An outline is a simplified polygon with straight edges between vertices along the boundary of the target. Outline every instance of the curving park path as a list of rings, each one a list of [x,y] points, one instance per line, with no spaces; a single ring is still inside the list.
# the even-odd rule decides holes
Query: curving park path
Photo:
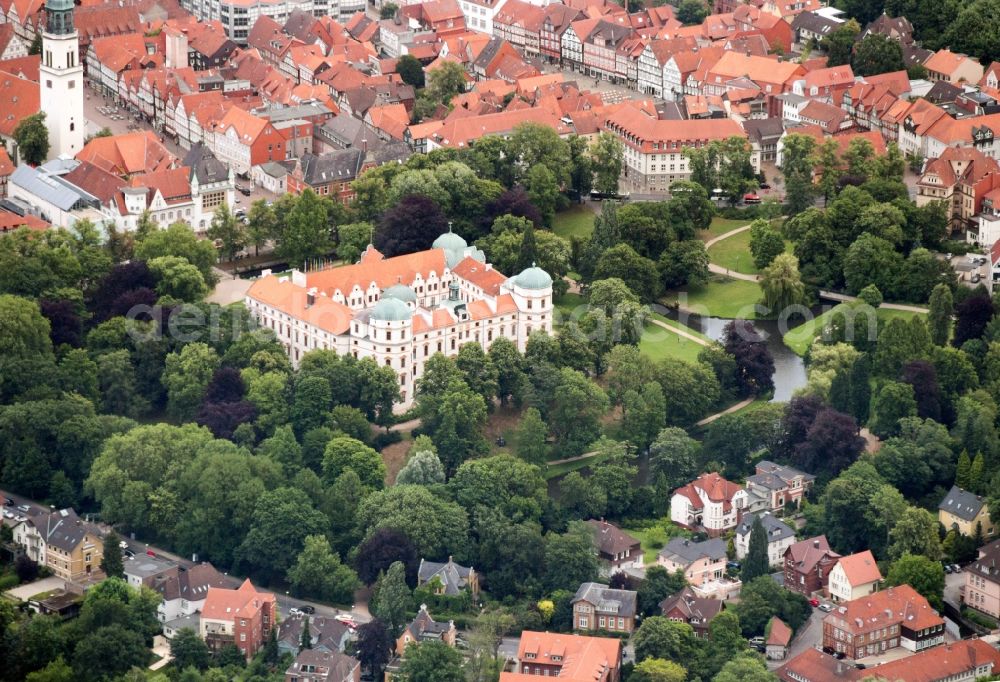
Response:
[[[751,275],[735,272],[710,262],[709,267],[710,272],[727,276],[736,279],[754,282],[760,281],[759,275]],[[752,225],[748,224],[722,234],[705,242],[706,251],[715,244],[750,229]],[[857,297],[837,292],[821,290],[817,293],[823,299],[840,302],[849,302],[858,301]],[[879,306],[886,309],[920,313],[928,313],[928,308],[913,305],[890,303],[883,303]]]
[[[736,279],[753,282],[759,281],[759,275],[752,275],[736,272],[713,263],[710,260],[709,267],[710,272],[727,276]],[[751,229],[751,225],[748,224],[722,234],[705,242],[705,247],[706,251],[714,244]]]

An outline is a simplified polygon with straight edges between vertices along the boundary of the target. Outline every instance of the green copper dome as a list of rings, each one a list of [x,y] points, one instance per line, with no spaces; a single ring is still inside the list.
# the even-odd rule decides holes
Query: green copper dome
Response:
[[[371,309],[370,320],[388,321],[393,322],[410,320],[413,313],[404,302],[395,298],[383,298]]]
[[[382,292],[381,298],[386,299],[390,298],[405,302],[416,303],[417,299],[417,295],[411,287],[400,283],[389,287]]]
[[[552,284],[552,278],[547,272],[533,265],[523,271],[514,278],[514,283],[518,286],[525,289],[538,290],[549,288]]]
[[[432,247],[438,249],[458,251],[464,250],[468,245],[466,241],[459,235],[450,231],[441,235],[433,242]]]

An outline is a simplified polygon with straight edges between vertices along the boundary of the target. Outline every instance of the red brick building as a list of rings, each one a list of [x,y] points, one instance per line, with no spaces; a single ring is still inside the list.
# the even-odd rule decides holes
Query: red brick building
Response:
[[[785,588],[807,596],[823,591],[827,587],[830,573],[841,556],[830,549],[825,534],[817,537],[801,541],[788,548],[785,553],[783,567]]]
[[[202,610],[199,633],[211,650],[217,651],[229,644],[235,644],[248,660],[263,646],[276,622],[276,598],[274,594],[258,592],[248,578],[237,590],[210,587]]]

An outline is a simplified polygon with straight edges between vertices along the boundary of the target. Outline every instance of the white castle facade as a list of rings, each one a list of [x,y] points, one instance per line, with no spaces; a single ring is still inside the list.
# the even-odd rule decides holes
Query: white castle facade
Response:
[[[510,279],[491,267],[480,250],[470,246],[459,236],[450,232],[439,237],[428,250],[387,259],[370,245],[357,264],[305,273],[293,271],[290,278],[266,274],[252,284],[245,297],[246,306],[262,326],[273,330],[296,366],[306,351],[324,348],[361,359],[369,358],[396,371],[402,399],[394,408],[403,412],[413,404],[416,384],[428,359],[438,352],[453,357],[465,343],[477,343],[487,350],[498,337],[510,339],[523,353],[530,334],[539,330],[551,334],[553,321],[552,278],[540,268],[530,267]]]

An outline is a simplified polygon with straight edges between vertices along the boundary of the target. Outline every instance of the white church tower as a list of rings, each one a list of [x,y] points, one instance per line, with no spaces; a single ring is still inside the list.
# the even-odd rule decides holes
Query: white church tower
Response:
[[[83,67],[79,62],[79,40],[74,24],[74,0],[45,0],[46,23],[43,35],[43,49],[40,70],[40,102],[42,111],[47,115],[45,121],[48,129],[50,146],[49,157],[54,158],[63,155],[73,157],[82,150],[85,132]]]

